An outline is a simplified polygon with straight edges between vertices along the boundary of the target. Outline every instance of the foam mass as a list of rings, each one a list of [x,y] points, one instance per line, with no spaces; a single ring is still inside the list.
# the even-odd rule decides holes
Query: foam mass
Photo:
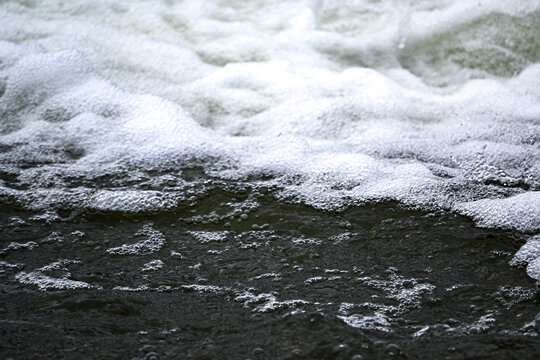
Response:
[[[197,181],[187,176],[187,170],[201,166],[208,177],[239,182],[255,182],[273,188],[278,199],[299,202],[322,209],[341,209],[370,202],[396,200],[409,207],[451,209],[473,218],[482,226],[509,228],[529,233],[539,232],[540,153],[538,143],[540,136],[540,1],[465,1],[321,1],[80,1],[17,1],[0,3],[0,146],[0,200],[33,209],[75,208],[130,212],[169,210],[188,198],[186,187],[197,187]]]

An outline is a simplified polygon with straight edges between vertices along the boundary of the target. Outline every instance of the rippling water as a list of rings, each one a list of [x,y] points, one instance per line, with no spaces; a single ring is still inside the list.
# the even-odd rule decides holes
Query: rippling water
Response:
[[[423,0],[173,1],[0,1],[0,197],[3,238],[0,259],[4,339],[0,351],[7,356],[29,357],[40,350],[52,357],[90,356],[115,358],[115,350],[138,357],[232,357],[278,358],[469,357],[534,357],[540,350],[536,281],[540,278],[540,0],[427,1]],[[50,322],[67,330],[52,330]],[[62,339],[54,347],[50,338]]]

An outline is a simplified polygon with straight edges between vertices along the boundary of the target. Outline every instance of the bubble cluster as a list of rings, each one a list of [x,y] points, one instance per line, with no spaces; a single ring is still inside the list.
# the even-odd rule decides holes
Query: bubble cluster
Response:
[[[363,304],[366,308],[379,311],[386,314],[399,315],[420,307],[424,297],[431,294],[436,287],[419,279],[407,279],[397,273],[395,269],[391,268],[387,270],[389,280],[380,279],[376,279],[369,277],[362,277],[355,279],[360,283],[366,286],[383,291],[388,298],[396,300],[398,305],[389,305],[373,303],[369,303]]]
[[[152,224],[146,224],[135,234],[138,237],[143,239],[133,244],[125,244],[119,247],[107,249],[107,253],[113,255],[139,255],[150,254],[158,251],[166,244],[166,240],[163,234],[152,226]]]
[[[62,259],[29,272],[22,271],[16,274],[15,278],[19,283],[27,285],[35,285],[42,291],[54,289],[60,290],[71,289],[85,289],[96,288],[94,286],[82,281],[70,279],[71,274],[68,269],[67,266],[71,264],[76,264],[80,262],[75,260]]]
[[[516,304],[522,302],[526,301],[531,300],[535,297],[536,293],[533,289],[513,286],[505,286],[500,288],[497,294],[496,300],[498,301],[506,307],[510,308]]]

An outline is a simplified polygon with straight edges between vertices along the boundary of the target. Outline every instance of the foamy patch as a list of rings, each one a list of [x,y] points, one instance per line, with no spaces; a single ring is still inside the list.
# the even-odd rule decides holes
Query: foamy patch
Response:
[[[17,173],[17,182],[32,188],[32,191],[22,191],[10,188],[2,188],[4,198],[16,198],[19,203],[37,210],[53,207],[80,207],[111,211],[138,212],[174,208],[183,197],[178,193],[173,194],[149,190],[125,189],[125,183],[137,184],[145,181],[160,188],[159,179],[148,178],[144,171],[160,171],[161,167],[171,168],[194,163],[211,156],[216,142],[210,132],[200,127],[180,107],[156,97],[124,93],[94,72],[84,57],[75,50],[48,54],[35,54],[24,57],[2,73],[5,86],[0,94],[0,112],[5,120],[2,124],[0,141],[8,150],[0,155],[3,161],[12,164],[5,170]],[[95,183],[104,180],[117,190],[94,189]],[[43,164],[43,166],[21,168],[26,162]],[[75,179],[82,185],[69,187],[67,179]],[[178,175],[175,181],[178,188],[184,184]]]
[[[62,259],[29,272],[20,272],[15,275],[15,279],[21,284],[37,286],[41,291],[54,290],[81,289],[86,289],[95,288],[100,289],[101,287],[92,285],[84,282],[71,279],[71,274],[66,266],[80,262],[75,260]]]
[[[212,285],[211,285],[210,285],[188,284],[190,285],[181,285],[180,288],[186,291],[193,291],[201,293],[210,293],[221,294],[225,292],[231,292],[232,290],[231,288]]]
[[[11,251],[15,250],[26,249],[31,250],[39,245],[37,243],[33,241],[28,241],[30,242],[22,243],[12,242],[6,247],[2,249],[0,249],[0,255],[3,255]]]
[[[296,308],[300,306],[308,304],[310,302],[303,300],[299,299],[289,300],[285,300],[281,301],[277,299],[276,295],[268,293],[261,293],[256,295],[251,292],[247,291],[242,293],[235,297],[235,301],[242,302],[244,305],[244,307],[252,307],[254,312],[259,312],[263,313],[272,312],[281,309],[292,308]]]
[[[518,251],[514,256],[510,263],[512,265],[517,266],[521,266],[526,265],[535,259],[540,257],[540,235],[530,237],[527,241]]]
[[[141,271],[146,272],[151,271],[155,271],[160,269],[164,267],[164,263],[162,260],[156,259],[144,264],[142,268],[141,267]]]
[[[521,247],[510,262],[511,265],[518,266],[526,266],[526,270],[528,275],[533,279],[540,280],[540,235],[536,235],[528,239],[526,243]]]
[[[117,286],[112,289],[117,291],[134,292],[141,292],[145,291],[158,292],[169,292],[174,290],[178,288],[165,285],[161,285],[157,287],[152,287],[148,285],[144,284],[145,285],[140,285],[136,287],[121,286]]]
[[[139,212],[165,210],[171,209],[177,207],[179,202],[183,198],[177,194],[168,194],[156,191],[132,190],[120,190],[114,191],[102,190],[89,197],[87,206],[90,208],[104,211]]]
[[[390,333],[392,332],[391,325],[389,320],[387,316],[380,312],[376,312],[371,315],[355,314],[347,316],[338,316],[338,318],[344,321],[348,325],[352,327],[357,328],[364,330],[372,330]]]
[[[438,324],[426,326],[417,331],[413,334],[413,338],[421,338],[431,336],[439,337],[444,335],[455,336],[465,336],[484,333],[492,329],[496,322],[495,313],[490,312],[487,314],[482,316],[472,323],[464,324],[456,327],[452,327],[446,324]]]
[[[532,191],[503,199],[484,199],[458,205],[455,209],[459,212],[465,215],[470,216],[476,221],[479,226],[488,227],[496,227],[508,229],[514,229],[525,232],[536,232],[540,231],[540,191]]]
[[[42,291],[50,290],[85,289],[95,288],[95,287],[85,282],[79,281],[63,278],[57,278],[45,275],[40,272],[20,272],[14,278],[22,284],[30,285],[34,285],[38,287]]]
[[[432,293],[436,289],[434,285],[424,282],[420,279],[410,278],[406,278],[398,274],[394,268],[387,269],[388,276],[388,280],[365,277],[358,278],[355,280],[364,285],[384,292],[387,297],[396,301],[398,305],[389,305],[369,302],[362,305],[362,307],[386,314],[399,315],[420,307],[424,298]]]
[[[497,293],[499,296],[495,297],[497,301],[502,304],[508,309],[517,304],[523,302],[530,301],[535,297],[536,293],[536,289],[527,288],[516,286],[517,287],[509,286],[503,286],[505,287],[500,287]],[[534,277],[528,272],[529,276]]]
[[[166,240],[163,234],[154,228],[152,224],[146,224],[134,235],[137,237],[142,237],[143,239],[133,244],[125,244],[119,247],[107,249],[107,253],[114,255],[143,255],[155,253],[161,249],[165,244]]]
[[[23,267],[23,264],[14,264],[3,261],[0,261],[0,274],[3,274],[7,271],[18,269]]]
[[[227,240],[231,233],[226,231],[212,231],[214,232],[206,231],[188,231],[190,232],[186,232],[193,237],[198,241],[203,244],[217,242],[223,242]]]

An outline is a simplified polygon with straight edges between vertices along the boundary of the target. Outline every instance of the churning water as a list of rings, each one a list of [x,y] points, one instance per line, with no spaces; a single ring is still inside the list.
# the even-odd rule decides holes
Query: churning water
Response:
[[[0,270],[7,294],[34,291],[27,301],[47,303],[42,308],[114,315],[102,309],[122,303],[132,324],[122,331],[97,330],[93,337],[128,343],[140,331],[169,331],[165,337],[176,338],[176,334],[140,312],[159,303],[162,318],[175,318],[162,309],[179,305],[191,320],[170,325],[191,336],[212,338],[214,351],[187,339],[167,355],[154,344],[141,353],[165,356],[216,356],[220,345],[229,356],[329,358],[359,356],[405,356],[406,344],[428,337],[433,349],[439,349],[438,336],[457,337],[480,333],[533,338],[540,328],[534,286],[531,279],[540,280],[540,0],[376,0],[66,1],[0,0],[0,198],[5,239]],[[230,333],[198,328],[197,305],[209,312],[234,313],[246,323],[233,325]],[[293,325],[308,337],[304,346],[265,334],[262,328],[288,333]],[[453,309],[460,300],[446,293],[466,293],[467,315],[437,313],[436,306]],[[492,283],[491,296],[483,308],[469,299],[483,295],[484,280]],[[481,262],[484,274],[440,275],[448,268],[473,270]],[[404,344],[371,344],[366,331],[383,340],[394,334]],[[262,340],[257,346],[237,334],[245,326]],[[344,338],[331,345],[319,341],[339,333]],[[404,315],[423,310],[425,319],[404,319]],[[311,322],[321,322],[321,334],[308,331]],[[119,299],[135,292],[149,301]],[[274,317],[245,320],[254,313]],[[46,323],[45,315],[36,313],[36,323]],[[66,340],[56,351],[76,346]],[[81,343],[92,336],[80,329]],[[72,300],[48,299],[61,293]],[[7,300],[3,310],[19,305]],[[432,305],[449,297],[448,305]],[[23,318],[13,315],[11,326]]]

